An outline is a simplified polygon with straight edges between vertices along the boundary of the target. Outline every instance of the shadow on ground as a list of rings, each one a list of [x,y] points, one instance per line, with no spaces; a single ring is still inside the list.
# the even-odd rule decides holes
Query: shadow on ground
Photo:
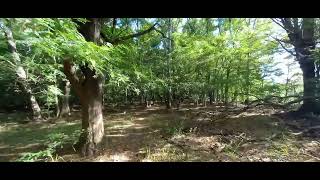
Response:
[[[156,106],[148,108],[139,107],[114,110],[106,109],[104,117],[105,119],[105,137],[103,141],[99,156],[92,158],[83,158],[73,151],[69,151],[61,152],[62,161],[96,161],[100,162],[105,161],[294,161],[317,160],[317,155],[313,154],[303,155],[307,153],[301,151],[307,143],[313,142],[314,139],[304,139],[300,137],[293,137],[288,129],[280,118],[267,113],[243,113],[241,114],[223,113],[223,107],[210,106],[203,108],[198,108],[187,106],[183,107],[178,110],[167,110],[162,107]],[[55,123],[27,124],[15,123],[12,121],[1,121],[0,138],[0,161],[15,161],[22,153],[29,152],[35,152],[44,148],[44,143],[47,139],[49,134],[54,133],[62,133],[69,135],[80,129],[80,124],[79,115],[74,115],[75,120],[70,122],[60,121]],[[312,143],[312,151],[320,150],[318,143]]]

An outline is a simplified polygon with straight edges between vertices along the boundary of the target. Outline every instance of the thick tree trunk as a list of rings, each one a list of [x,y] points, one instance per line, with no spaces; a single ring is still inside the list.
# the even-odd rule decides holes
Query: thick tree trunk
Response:
[[[304,112],[304,113],[309,112],[320,113],[316,99],[311,97],[316,97],[316,84],[315,71],[314,73],[315,68],[314,64],[313,59],[308,59],[310,60],[302,60],[298,62],[300,62],[300,66],[303,73],[303,83],[304,91],[303,96],[305,99],[303,100],[303,104],[300,108],[299,111]]]
[[[290,42],[295,48],[295,54],[296,58],[300,65],[300,67],[303,73],[303,84],[304,90],[303,99],[303,103],[298,112],[303,113],[307,113],[311,112],[316,113],[320,113],[320,109],[317,101],[315,100],[316,94],[317,83],[316,78],[315,59],[312,52],[315,48],[316,44],[315,39],[315,18],[303,18],[300,26],[298,18],[282,18],[281,22],[288,35]]]
[[[22,87],[24,93],[25,93],[32,111],[32,119],[35,120],[40,120],[42,118],[41,114],[41,110],[35,97],[32,93],[32,91],[30,87],[26,81],[26,79],[19,77],[19,79],[18,81],[20,85],[20,87]]]
[[[61,97],[60,104],[60,112],[59,117],[64,117],[69,116],[71,115],[69,103],[70,91],[70,83],[69,81],[65,81],[64,83],[63,92],[64,95]]]
[[[102,140],[104,135],[104,125],[103,121],[102,102],[102,80],[91,77],[83,86],[81,99],[82,107],[82,128],[83,132],[80,138],[79,142],[82,154],[87,156],[91,156],[96,154],[97,146]]]
[[[22,66],[21,65],[21,61],[18,53],[16,48],[16,44],[14,39],[12,33],[11,29],[8,27],[4,27],[5,31],[4,30],[5,34],[10,52],[11,52],[14,63],[16,66],[16,70],[17,80],[20,87],[24,93],[25,93],[29,103],[30,107],[32,111],[32,118],[33,120],[37,120],[41,119],[41,110],[35,97],[32,93],[31,87],[29,85],[27,81],[27,76],[26,72]]]
[[[300,35],[295,37],[295,46],[296,56],[301,68],[303,75],[303,82],[304,92],[303,96],[304,96],[303,104],[298,111],[305,113],[309,112],[320,113],[320,111],[318,103],[314,97],[316,97],[316,89],[317,85],[315,67],[315,60],[312,52],[315,48],[314,29],[315,25],[314,18],[304,18],[302,24],[302,29]],[[293,39],[292,37],[291,35],[291,39]]]
[[[64,64],[64,71],[73,88],[79,97],[82,107],[82,132],[80,136],[79,141],[76,148],[81,150],[81,154],[85,156],[91,156],[96,154],[98,146],[102,140],[104,135],[103,111],[103,79],[102,75],[98,75],[95,70],[91,70],[87,65],[80,66],[84,79],[80,80],[76,74],[71,59],[65,59]],[[93,42],[97,44],[101,44],[101,33],[100,35],[101,27],[101,19],[97,18],[88,18],[89,21],[84,24],[79,23],[79,32],[84,36],[87,41]]]
[[[82,71],[86,79],[81,82],[76,75],[73,66],[69,60],[64,60],[64,71],[72,86],[79,97],[82,108],[82,132],[78,143],[75,147],[80,150],[82,155],[87,156],[91,156],[96,154],[98,145],[102,141],[104,134],[103,114],[102,111],[103,84],[102,77],[99,76],[95,77],[95,72],[91,70],[87,67],[82,67]]]

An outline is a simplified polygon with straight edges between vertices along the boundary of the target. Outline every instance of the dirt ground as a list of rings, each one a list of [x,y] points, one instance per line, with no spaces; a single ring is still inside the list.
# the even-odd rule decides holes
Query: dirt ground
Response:
[[[214,105],[205,107],[184,106],[179,109],[167,110],[163,107],[153,106],[148,108],[134,107],[116,111],[108,109],[105,110],[105,136],[98,156],[91,158],[83,158],[71,149],[67,148],[59,153],[59,158],[55,160],[64,162],[75,161],[85,161],[102,162],[107,161],[126,162],[185,161],[189,162],[196,161],[222,162],[241,161],[275,162],[288,161],[320,161],[320,137],[316,133],[319,129],[315,128],[305,132],[298,120],[290,120],[280,115],[275,115],[278,111],[266,108],[249,110],[242,113],[235,113],[235,108],[229,108],[229,113],[225,112],[222,106]],[[62,133],[69,135],[80,129],[80,112],[74,112],[71,118],[39,123],[25,123],[25,118],[23,114],[16,113],[10,114],[0,114],[0,161],[15,161],[26,152],[36,152],[46,148],[44,144],[50,133]]]

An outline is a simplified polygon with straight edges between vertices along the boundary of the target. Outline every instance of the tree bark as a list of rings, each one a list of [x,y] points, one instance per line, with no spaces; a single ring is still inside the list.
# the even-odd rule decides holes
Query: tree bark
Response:
[[[296,56],[303,74],[303,82],[304,92],[303,94],[304,98],[303,103],[299,110],[299,111],[304,113],[309,112],[320,113],[318,102],[315,98],[306,98],[309,97],[316,97],[316,89],[317,85],[316,85],[315,60],[312,52],[315,48],[314,29],[315,23],[313,18],[303,18],[301,35],[296,37],[295,46]]]
[[[291,54],[295,55],[298,62],[303,73],[303,84],[304,90],[303,97],[303,105],[299,108],[298,112],[303,113],[307,113],[311,112],[316,113],[320,113],[320,109],[318,103],[318,101],[314,98],[309,97],[316,97],[316,89],[317,85],[315,67],[315,59],[312,52],[315,48],[316,43],[315,42],[314,32],[315,26],[315,18],[303,18],[301,27],[298,23],[298,18],[281,18],[280,20],[282,24],[276,21],[275,22],[279,25],[286,30],[290,41],[290,44],[294,46],[295,54],[290,51]]]
[[[143,105],[144,99],[144,93],[145,92],[141,91],[140,98],[140,105]]]
[[[173,50],[173,43],[171,38],[172,36],[173,31],[172,20],[173,19],[169,18],[167,23],[168,27],[168,35],[169,39],[167,39],[167,43],[165,43],[167,47],[167,56],[168,54],[167,61],[167,74],[168,80],[167,78],[168,85],[166,95],[167,93],[166,102],[166,107],[167,109],[171,109],[172,107],[172,92],[171,75],[171,66],[172,58],[171,53]]]
[[[16,66],[16,70],[17,80],[20,87],[24,93],[25,93],[32,111],[32,119],[34,120],[38,120],[42,118],[41,115],[41,110],[39,105],[35,97],[32,92],[32,90],[28,82],[27,81],[27,75],[25,69],[21,66],[21,62],[20,57],[17,51],[16,44],[11,31],[10,27],[4,27],[4,31],[7,41],[9,50],[11,53],[14,63]]]
[[[202,104],[205,108],[207,106],[206,103],[207,98],[207,94],[205,93],[203,93],[202,100]]]
[[[103,112],[102,111],[102,80],[98,78],[89,77],[88,81],[83,85],[82,91],[83,95],[81,99],[82,107],[82,128],[84,131],[80,137],[79,142],[81,146],[81,152],[83,155],[90,156],[96,154],[97,146],[102,141],[104,134]]]
[[[60,112],[59,117],[66,117],[71,115],[69,103],[70,91],[70,83],[69,81],[65,81],[64,83],[63,90],[63,94],[65,94],[61,97],[60,104],[61,102],[60,108]]]
[[[128,89],[126,87],[125,92],[125,105],[129,104],[128,103]]]
[[[314,71],[314,64],[311,59],[308,60],[303,60],[299,61],[301,69],[303,73],[303,89],[304,87],[303,97],[314,97],[316,96],[315,91],[316,93],[316,81]],[[304,112],[312,112],[319,113],[319,111],[317,107],[318,106],[317,101],[313,98],[308,98],[303,100],[303,103],[299,110],[299,111]]]
[[[80,150],[83,156],[91,156],[97,154],[98,146],[101,142],[103,138],[104,134],[103,111],[102,113],[103,103],[103,79],[102,75],[96,74],[95,70],[91,70],[87,65],[80,66],[80,68],[84,77],[81,82],[75,72],[71,59],[65,59],[64,64],[64,71],[73,88],[79,97],[82,108],[82,132],[80,136],[79,141],[76,146],[77,149]],[[84,24],[80,24],[78,31],[84,36],[87,41],[93,42],[97,44],[100,44],[101,19],[97,18],[88,18],[89,21]]]
[[[166,107],[167,109],[171,109],[172,107],[172,93],[171,88],[170,86],[167,90],[166,95],[166,101],[165,99],[166,103]]]
[[[76,147],[80,151],[83,156],[91,156],[97,153],[98,144],[101,142],[104,135],[104,129],[102,108],[103,104],[102,105],[103,87],[102,89],[103,82],[101,76],[94,76],[95,72],[91,70],[87,67],[82,67],[85,78],[81,83],[74,70],[73,65],[69,60],[64,60],[64,71],[66,75],[72,86],[76,92],[80,100],[82,107],[82,132]]]

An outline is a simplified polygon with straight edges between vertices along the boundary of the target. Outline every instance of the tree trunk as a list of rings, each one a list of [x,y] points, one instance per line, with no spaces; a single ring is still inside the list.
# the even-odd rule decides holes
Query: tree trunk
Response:
[[[219,89],[216,89],[216,102],[219,102],[220,100],[220,96]]]
[[[173,43],[171,37],[172,37],[173,29],[172,24],[172,20],[173,19],[169,18],[167,24],[168,22],[168,35],[169,39],[167,39],[167,43],[165,43],[167,47],[167,56],[168,54],[167,61],[167,76],[168,88],[166,94],[167,92],[166,103],[166,107],[167,109],[171,109],[172,107],[172,92],[171,75],[171,66],[172,58],[171,53],[173,50]]]
[[[214,93],[215,90],[210,90],[209,93],[209,102],[211,106],[215,100],[214,97],[215,94]]]
[[[300,108],[299,110],[302,112],[312,112],[319,113],[319,111],[317,107],[318,105],[316,99],[311,97],[316,97],[315,92],[316,94],[316,80],[314,70],[315,67],[314,64],[311,59],[307,60],[298,61],[300,62],[300,66],[303,73],[303,83],[304,91],[303,96],[305,99],[303,100],[303,104]]]
[[[282,18],[281,20],[283,27],[286,31],[288,35],[291,44],[294,46],[296,58],[300,65],[300,67],[303,73],[303,85],[304,89],[303,98],[303,103],[298,112],[303,113],[313,112],[314,113],[320,113],[320,109],[318,103],[314,97],[316,97],[316,91],[317,85],[315,67],[315,59],[312,53],[316,46],[314,29],[315,30],[315,18],[304,18],[303,17],[301,27],[298,22],[299,22],[298,18]]]
[[[229,94],[229,80],[230,68],[228,68],[227,71],[226,81],[225,85],[224,100],[225,105],[228,106]]]
[[[140,105],[142,105],[144,101],[144,97],[143,92],[141,92],[140,99]]]
[[[9,50],[11,53],[14,63],[16,66],[16,70],[17,80],[20,87],[24,93],[25,93],[32,111],[32,119],[34,120],[38,120],[42,118],[41,115],[41,110],[35,97],[32,92],[31,88],[28,82],[27,81],[27,76],[26,72],[22,66],[21,65],[21,61],[18,53],[16,48],[16,44],[11,31],[10,27],[4,27],[5,31],[4,30],[7,41]]]
[[[287,67],[287,76],[285,86],[285,97],[289,96],[288,95],[288,90],[290,89],[288,89],[290,78],[289,80],[290,70],[290,64],[288,64]]]
[[[315,60],[312,52],[315,48],[314,29],[314,23],[315,23],[313,18],[304,18],[302,23],[302,27],[301,36],[296,36],[302,38],[295,41],[295,45],[296,56],[301,68],[303,75],[303,85],[304,89],[303,98],[304,96],[303,104],[298,111],[305,113],[309,112],[320,113],[319,107],[316,99],[311,97],[316,97],[316,89],[317,85],[316,82],[315,63],[314,65]]]
[[[129,104],[128,103],[128,91],[126,87],[125,92],[125,105]]]
[[[31,107],[32,113],[32,119],[35,120],[39,120],[43,117],[41,115],[41,111],[40,107],[37,102],[35,97],[32,93],[32,91],[30,87],[26,81],[27,80],[20,77],[19,78],[18,83],[19,83],[26,95],[28,99],[30,107]],[[21,66],[21,72],[22,70],[24,71]]]
[[[96,154],[98,146],[102,140],[104,135],[103,110],[103,82],[104,77],[100,74],[96,74],[96,71],[89,68],[87,64],[80,66],[83,76],[82,80],[79,79],[75,72],[75,68],[73,67],[72,60],[68,59],[64,59],[64,71],[73,88],[79,97],[82,108],[82,132],[80,136],[79,141],[75,147],[80,150],[83,156],[91,156]],[[101,35],[100,33],[101,29],[101,19],[97,18],[89,18],[87,22],[83,24],[79,23],[79,32],[83,35],[86,40],[94,43],[100,45]]]
[[[148,92],[146,90],[145,92],[144,103],[146,108],[150,107],[149,106],[148,96]]]
[[[97,146],[102,140],[104,135],[104,125],[103,121],[102,102],[102,80],[92,77],[91,80],[84,84],[82,90],[83,96],[81,97],[82,109],[82,130],[84,131],[81,135],[79,141],[80,146],[81,144],[81,152],[83,155],[90,156],[96,154]]]
[[[250,55],[248,52],[247,56],[246,69],[246,74],[245,79],[246,77],[245,82],[246,80],[245,91],[245,95],[246,97],[245,102],[249,102],[249,98],[250,86],[250,58],[249,60]]]
[[[167,109],[171,109],[172,107],[172,95],[171,88],[170,86],[166,93],[166,107]]]
[[[82,71],[86,79],[81,82],[76,75],[73,66],[69,60],[64,60],[64,71],[72,86],[79,97],[82,108],[82,132],[80,136],[79,141],[75,147],[80,150],[82,155],[87,156],[91,156],[96,154],[98,145],[102,140],[104,133],[103,115],[102,111],[103,83],[101,76],[95,76],[95,72],[87,67],[81,67]]]
[[[58,94],[56,92],[55,94],[55,98],[54,96],[55,100],[55,104],[56,116],[54,117],[58,118],[60,115],[59,100]],[[54,73],[55,77],[54,80],[54,84],[56,88],[58,88],[57,79],[57,70],[55,70]],[[56,65],[56,61],[55,57],[53,58],[54,60],[55,65]]]
[[[61,103],[60,108],[60,112],[59,117],[64,117],[69,116],[71,115],[69,103],[70,91],[70,83],[69,81],[65,81],[64,84],[63,94],[64,94],[61,99],[60,101]]]
[[[59,117],[60,115],[59,101],[58,95],[56,93],[55,98],[55,107],[56,113],[56,117]]]

